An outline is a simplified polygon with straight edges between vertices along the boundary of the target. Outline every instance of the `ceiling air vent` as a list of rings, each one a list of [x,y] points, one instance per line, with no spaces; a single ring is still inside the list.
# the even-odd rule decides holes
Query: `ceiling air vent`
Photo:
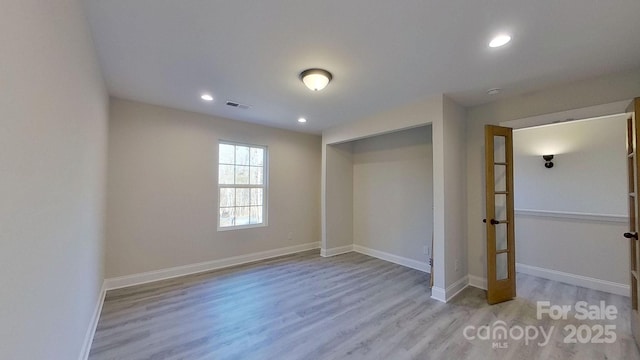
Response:
[[[234,101],[228,100],[226,103],[226,105],[231,107],[243,109],[245,110],[250,108],[250,106],[248,105],[239,103]]]

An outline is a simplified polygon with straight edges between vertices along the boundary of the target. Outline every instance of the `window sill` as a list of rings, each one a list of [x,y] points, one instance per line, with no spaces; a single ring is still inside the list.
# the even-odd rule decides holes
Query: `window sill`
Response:
[[[218,226],[217,230],[218,232],[222,232],[236,230],[251,229],[256,228],[267,227],[267,223],[263,223],[261,224],[242,225],[240,226],[220,227]]]

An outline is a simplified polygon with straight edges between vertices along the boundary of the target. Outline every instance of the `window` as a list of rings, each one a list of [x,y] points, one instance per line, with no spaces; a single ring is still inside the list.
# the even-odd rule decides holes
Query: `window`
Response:
[[[249,145],[226,142],[219,142],[219,149],[218,187],[219,193],[219,208],[218,229],[223,230],[262,226],[266,226],[266,204],[267,190],[266,186],[267,172],[267,148],[263,146]]]

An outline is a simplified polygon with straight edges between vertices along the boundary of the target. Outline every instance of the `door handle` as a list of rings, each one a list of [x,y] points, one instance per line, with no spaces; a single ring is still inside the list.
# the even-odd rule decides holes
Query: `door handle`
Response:
[[[494,225],[500,224],[500,222],[494,219],[491,219],[490,222],[493,226]],[[483,223],[487,223],[487,220],[485,219],[483,219]]]
[[[624,233],[623,236],[628,239],[632,239],[638,240],[638,233],[636,232],[630,233],[632,232],[626,232],[628,233]]]

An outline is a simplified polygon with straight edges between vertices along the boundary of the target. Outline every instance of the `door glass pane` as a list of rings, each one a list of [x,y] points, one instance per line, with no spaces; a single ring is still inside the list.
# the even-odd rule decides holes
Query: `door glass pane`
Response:
[[[496,243],[496,251],[506,250],[508,245],[507,238],[507,224],[497,224],[499,225],[495,225]]]
[[[494,162],[506,162],[506,138],[503,136],[494,136]]]
[[[494,180],[495,186],[494,188],[496,192],[503,192],[507,190],[507,180],[506,176],[507,172],[507,166],[503,165],[495,165],[494,168]]]
[[[507,195],[503,194],[498,194],[494,196],[495,200],[495,210],[494,219],[501,221],[502,220],[507,220]]]
[[[508,254],[506,253],[501,253],[496,255],[496,280],[503,280],[508,278]]]
[[[628,185],[629,193],[633,193],[636,192],[635,185],[635,176],[633,168],[634,163],[635,159],[635,155],[633,155],[628,158],[628,166],[627,164],[628,172]]]

